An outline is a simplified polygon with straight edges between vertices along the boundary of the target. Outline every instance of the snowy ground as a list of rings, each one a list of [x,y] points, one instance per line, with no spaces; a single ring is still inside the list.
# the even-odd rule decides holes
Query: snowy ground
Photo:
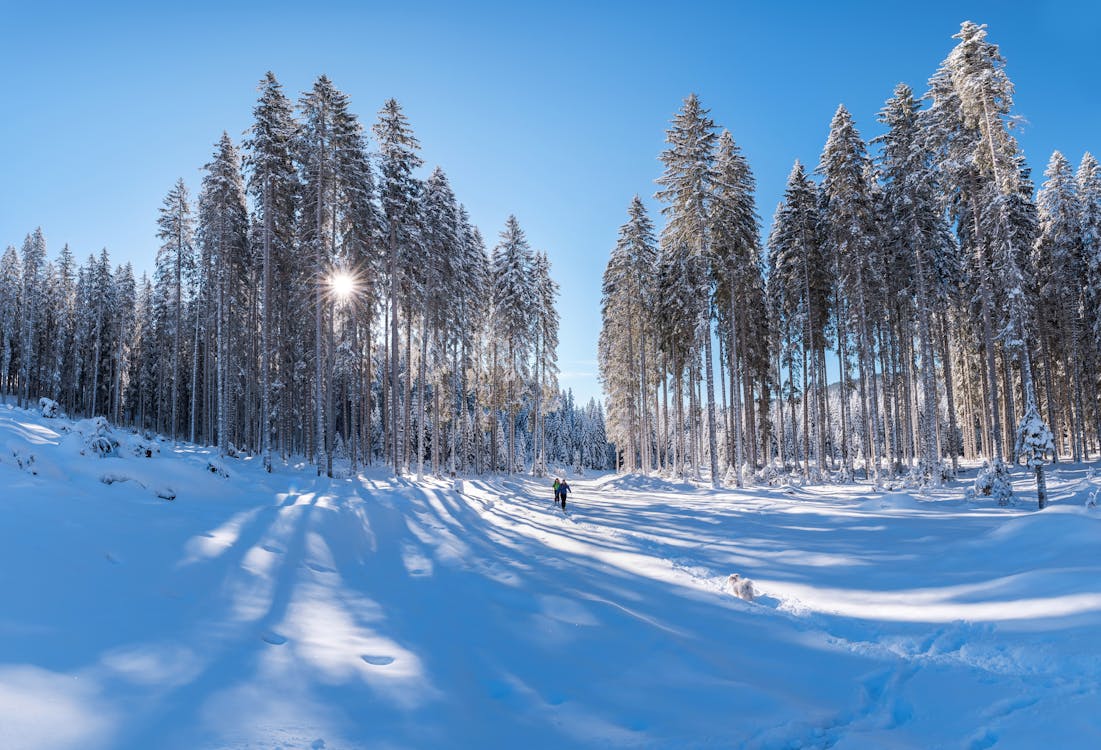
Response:
[[[306,466],[265,475],[254,462],[226,459],[227,478],[211,472],[206,450],[162,444],[153,458],[131,456],[137,438],[120,435],[122,458],[78,454],[84,440],[67,423],[0,406],[0,748],[563,748],[567,747],[926,748],[1095,748],[1101,746],[1101,512],[1083,506],[1101,484],[1084,465],[1059,467],[1051,478],[1053,507],[1036,514],[1032,495],[1012,510],[965,503],[960,485],[929,496],[876,493],[866,486],[717,492],[655,479],[609,476],[574,479],[569,518],[554,509],[545,482],[467,479],[458,493],[448,482],[395,480],[376,470],[354,480],[317,480]],[[732,596],[726,582],[731,572],[753,579],[760,596],[752,604]],[[1032,491],[1023,473],[1015,483],[1020,494]]]

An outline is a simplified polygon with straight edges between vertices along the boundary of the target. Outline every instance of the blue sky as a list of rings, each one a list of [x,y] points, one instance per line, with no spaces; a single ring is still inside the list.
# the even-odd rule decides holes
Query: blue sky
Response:
[[[196,0],[173,10],[154,3],[29,3],[5,1],[0,29],[0,66],[4,96],[0,111],[0,245],[19,244],[26,233],[41,224],[54,254],[67,241],[79,258],[106,246],[116,262],[131,260],[139,271],[152,269],[156,210],[175,179],[181,176],[197,191],[202,167],[224,129],[237,141],[249,124],[259,78],[271,68],[294,97],[323,72],[352,98],[353,110],[369,126],[385,98],[401,101],[420,140],[428,169],[439,163],[491,245],[511,212],[517,216],[533,245],[548,252],[562,291],[561,380],[583,400],[599,394],[595,361],[601,273],[630,199],[637,192],[651,204],[665,128],[686,95],[693,90],[744,150],[759,183],[758,208],[767,226],[794,158],[815,165],[837,104],[846,103],[867,139],[879,132],[874,116],[900,80],[922,93],[929,76],[953,45],[952,35],[964,19],[989,24],[990,40],[1000,44],[1017,91],[1017,111],[1029,122],[1019,137],[1037,178],[1056,147],[1076,165],[1084,150],[1101,151],[1101,62],[1101,10],[1092,3],[834,2],[745,3],[276,2],[213,3]]]

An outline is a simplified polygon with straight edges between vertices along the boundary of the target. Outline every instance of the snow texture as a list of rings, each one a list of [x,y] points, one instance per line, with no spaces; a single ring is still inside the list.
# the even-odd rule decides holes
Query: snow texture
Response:
[[[1051,506],[1041,513],[979,497],[965,501],[963,478],[939,489],[882,493],[865,484],[719,490],[636,475],[573,477],[570,516],[554,511],[545,482],[525,478],[397,479],[380,471],[332,481],[305,464],[264,473],[260,459],[218,459],[213,450],[158,441],[159,452],[137,455],[127,446],[149,438],[110,432],[121,448],[105,458],[85,451],[81,424],[0,405],[0,588],[0,747],[45,750],[65,748],[610,748],[1088,748],[1101,743],[1101,513],[1085,506],[1101,485],[1089,466],[1063,463],[1049,469]],[[754,600],[739,598],[730,581],[747,581]],[[155,496],[168,485],[179,490],[173,504]]]

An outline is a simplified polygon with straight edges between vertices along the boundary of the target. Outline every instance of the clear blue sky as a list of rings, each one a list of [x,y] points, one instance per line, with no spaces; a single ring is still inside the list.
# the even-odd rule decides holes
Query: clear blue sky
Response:
[[[44,227],[52,255],[67,241],[80,259],[106,245],[116,262],[131,260],[139,271],[152,269],[156,210],[177,176],[198,190],[200,170],[224,128],[237,141],[249,124],[259,78],[271,68],[294,98],[324,72],[351,97],[354,110],[368,126],[386,97],[401,101],[421,142],[427,166],[440,164],[492,246],[508,214],[515,213],[534,246],[548,252],[562,290],[561,380],[583,400],[600,394],[595,364],[601,273],[632,194],[652,200],[666,125],[687,94],[694,90],[745,151],[759,183],[758,206],[767,226],[794,158],[815,165],[833,112],[842,101],[853,113],[866,139],[878,133],[875,114],[900,80],[919,91],[953,44],[951,36],[965,18],[989,25],[990,40],[1000,44],[1017,91],[1017,110],[1030,123],[1019,137],[1037,178],[1056,147],[1076,165],[1084,150],[1101,151],[1101,10],[1091,2],[819,2],[552,2],[229,2],[145,3],[30,3],[5,0],[0,28],[0,245],[17,244],[37,225]]]

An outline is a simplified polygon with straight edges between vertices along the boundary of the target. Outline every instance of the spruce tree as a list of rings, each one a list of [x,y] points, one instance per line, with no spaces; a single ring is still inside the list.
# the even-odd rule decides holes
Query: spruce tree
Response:
[[[253,112],[254,122],[244,143],[248,173],[247,191],[254,197],[259,221],[259,243],[262,248],[259,303],[261,318],[258,324],[260,335],[260,426],[259,445],[265,469],[270,472],[274,424],[273,379],[276,357],[275,347],[277,330],[287,330],[282,316],[276,316],[277,287],[284,280],[286,265],[294,245],[297,181],[292,158],[292,149],[296,128],[290,103],[273,73],[269,71],[259,85],[260,98]],[[281,379],[290,374],[278,373]]]
[[[690,373],[689,388],[693,391],[692,376],[702,343],[707,395],[707,417],[711,479],[713,486],[721,486],[717,460],[716,419],[711,327],[712,257],[708,221],[713,187],[716,140],[715,125],[694,94],[690,94],[666,133],[667,148],[659,157],[664,166],[664,172],[657,182],[662,188],[655,197],[668,204],[661,210],[668,219],[661,238],[669,252],[684,256],[686,272],[679,277],[681,281],[690,284],[686,294],[697,302],[690,313],[694,327],[690,339],[693,343],[687,362],[682,363]],[[698,476],[699,467],[693,464]]]
[[[389,377],[390,452],[395,472],[400,474],[407,457],[402,455],[400,448],[398,412],[397,406],[399,390],[399,305],[404,293],[410,290],[406,269],[401,261],[411,256],[418,238],[420,184],[413,173],[423,163],[417,152],[420,147],[398,102],[391,98],[383,105],[373,129],[379,146],[380,158],[379,192],[387,253],[387,266],[390,328]]]

